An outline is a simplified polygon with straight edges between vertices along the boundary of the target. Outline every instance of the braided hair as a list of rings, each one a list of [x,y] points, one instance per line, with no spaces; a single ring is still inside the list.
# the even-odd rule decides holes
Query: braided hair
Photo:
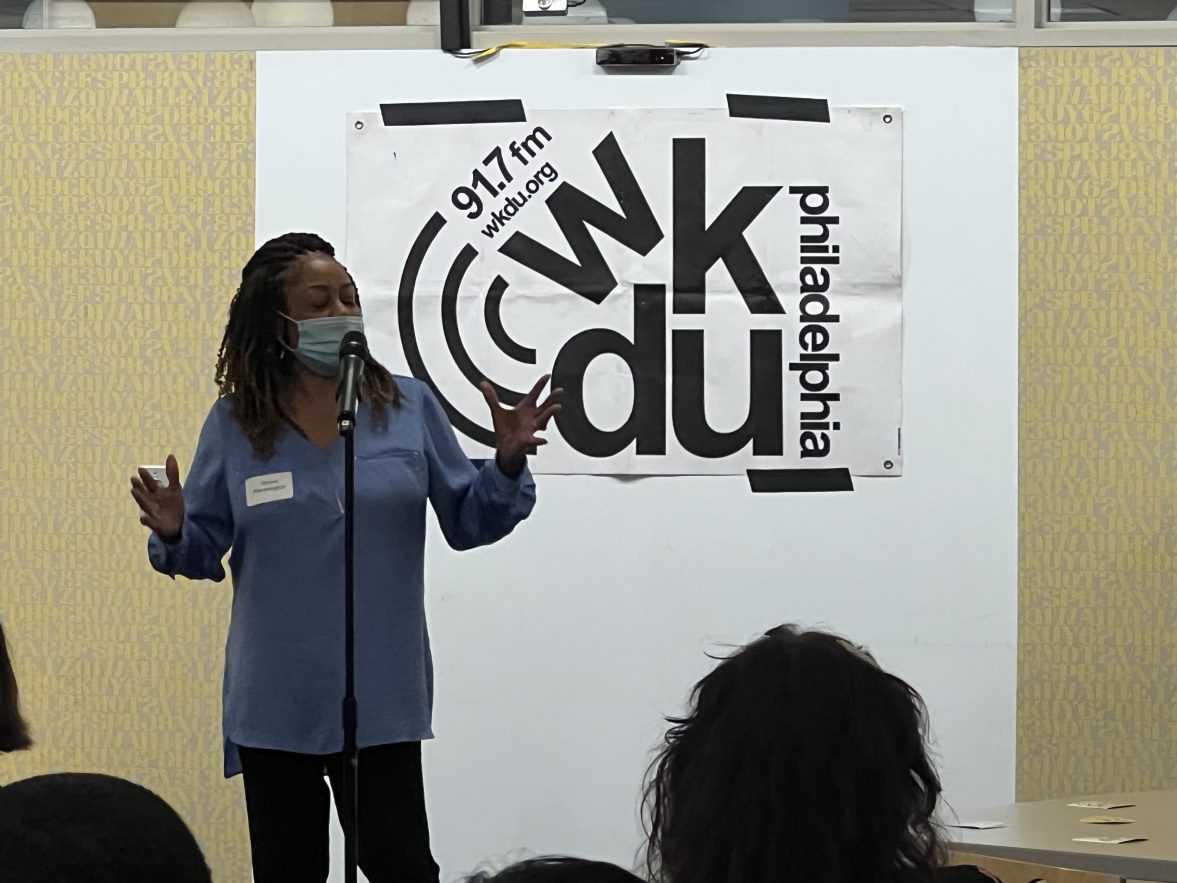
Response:
[[[267,460],[273,455],[277,438],[288,418],[288,405],[295,378],[294,360],[288,358],[277,335],[279,313],[286,310],[285,285],[289,271],[302,256],[316,254],[335,258],[333,245],[316,235],[307,233],[287,233],[263,244],[243,267],[240,286],[230,304],[229,316],[217,360],[215,380],[222,397],[231,399],[234,415],[258,456]],[[387,406],[396,407],[400,404],[400,391],[390,372],[367,354],[362,390],[378,426],[387,422]]]

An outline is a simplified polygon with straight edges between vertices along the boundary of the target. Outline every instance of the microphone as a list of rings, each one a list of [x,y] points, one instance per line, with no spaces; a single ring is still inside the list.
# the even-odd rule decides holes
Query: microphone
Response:
[[[337,401],[339,409],[338,423],[341,434],[349,432],[354,426],[361,395],[361,385],[367,353],[366,339],[363,333],[358,331],[348,331],[341,341],[337,393]]]

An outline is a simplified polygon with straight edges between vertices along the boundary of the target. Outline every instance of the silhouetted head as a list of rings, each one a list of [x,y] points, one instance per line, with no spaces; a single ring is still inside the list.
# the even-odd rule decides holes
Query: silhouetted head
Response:
[[[649,838],[647,862],[652,879],[661,883],[885,883],[926,879],[941,859],[941,845],[932,820],[942,788],[926,747],[926,710],[920,697],[907,683],[881,669],[867,651],[837,636],[781,625],[722,661],[694,687],[689,713],[672,724],[648,777],[645,816]]]
[[[0,878],[25,883],[60,883],[65,880],[102,883],[211,883],[211,875],[197,842],[181,818],[164,800],[139,785],[109,776],[80,773],[65,773],[34,777],[0,788]]]
[[[642,883],[641,879],[613,864],[568,857],[544,857],[521,862],[496,874],[482,873],[469,878],[468,883]]]

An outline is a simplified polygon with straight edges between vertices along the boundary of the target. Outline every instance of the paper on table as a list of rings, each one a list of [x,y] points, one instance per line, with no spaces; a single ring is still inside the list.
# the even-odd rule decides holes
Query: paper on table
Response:
[[[1071,807],[1088,809],[1107,810],[1113,810],[1134,807],[1136,804],[1126,803],[1119,803],[1096,801],[1078,801],[1067,805]]]
[[[1136,821],[1130,818],[1105,815],[1094,815],[1085,817],[1080,820],[1082,823],[1093,824],[1130,824]]]
[[[1091,843],[1109,845],[1119,845],[1140,842],[1145,842],[1148,838],[1140,837],[1081,837],[1072,839],[1074,842]]]
[[[1002,828],[1006,827],[1006,823],[993,821],[979,821],[975,822],[960,822],[948,825],[948,827],[964,829],[984,830]]]

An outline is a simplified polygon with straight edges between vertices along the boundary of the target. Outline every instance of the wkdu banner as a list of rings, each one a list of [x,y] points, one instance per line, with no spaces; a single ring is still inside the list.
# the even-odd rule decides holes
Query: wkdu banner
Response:
[[[820,469],[867,476],[901,473],[901,115],[894,109],[829,108],[825,101],[730,95],[726,109],[534,110],[514,101],[397,105],[348,117],[348,265],[360,284],[371,347],[389,366],[430,383],[472,456],[489,456],[494,436],[478,383],[489,379],[505,404],[514,403],[545,372],[564,390],[564,406],[548,433],[550,442],[531,463],[536,472],[649,475],[742,473],[811,476]]]

